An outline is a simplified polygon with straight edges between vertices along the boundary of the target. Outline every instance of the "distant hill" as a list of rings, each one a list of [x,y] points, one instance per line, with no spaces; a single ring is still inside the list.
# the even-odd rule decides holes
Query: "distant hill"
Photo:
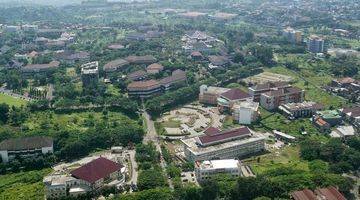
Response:
[[[4,4],[23,5],[33,5],[38,4],[43,5],[47,5],[62,6],[72,4],[77,4],[81,3],[82,0],[0,0],[0,4]]]

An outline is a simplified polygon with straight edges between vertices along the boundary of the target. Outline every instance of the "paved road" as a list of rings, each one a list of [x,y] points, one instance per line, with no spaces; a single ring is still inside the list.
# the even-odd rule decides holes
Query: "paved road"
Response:
[[[144,135],[143,143],[146,144],[152,141],[156,147],[157,151],[160,152],[160,165],[163,169],[163,170],[166,175],[166,179],[167,177],[166,169],[167,165],[163,157],[160,144],[160,141],[155,128],[154,123],[149,114],[145,111],[142,114],[145,119],[145,120],[147,127],[147,132],[145,136]],[[169,187],[173,189],[173,185],[171,179],[167,179],[168,181]]]
[[[135,150],[128,150],[130,156],[131,168],[132,172],[131,173],[131,178],[128,182],[128,183],[132,183],[136,185],[137,185],[138,171],[137,172],[138,168],[138,167],[137,163],[135,159]]]

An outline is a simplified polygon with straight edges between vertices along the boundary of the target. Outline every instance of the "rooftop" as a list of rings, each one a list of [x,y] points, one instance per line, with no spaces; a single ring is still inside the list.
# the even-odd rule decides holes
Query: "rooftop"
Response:
[[[146,81],[136,81],[129,84],[127,88],[128,88],[129,91],[146,90],[154,89],[160,87],[161,85],[158,81],[154,80],[150,80]]]
[[[349,116],[349,117],[353,117],[355,118],[360,116],[360,107],[348,107],[350,108],[345,108],[341,109],[341,112]]]
[[[244,108],[250,109],[255,111],[258,110],[259,104],[258,102],[248,101],[240,101],[242,102],[237,102],[233,105],[233,109],[237,109]]]
[[[55,68],[59,67],[60,63],[61,62],[55,61],[53,61],[47,64],[30,64],[23,67],[23,70],[35,70],[48,69]]]
[[[252,87],[250,87],[250,89],[255,90],[269,90],[273,88],[280,88],[289,87],[290,85],[289,86],[288,82],[266,82],[268,83],[258,84]]]
[[[232,169],[237,168],[240,166],[240,162],[239,160],[231,159],[226,159],[222,160],[208,160],[200,162],[199,161],[195,163],[197,168],[204,169],[215,169],[213,170],[220,169]]]
[[[222,142],[224,142],[235,139],[241,137],[246,137],[251,136],[251,132],[249,128],[247,127],[242,127],[238,128],[219,132],[215,134],[207,135],[206,134],[198,137],[198,143],[202,146],[206,146]]]
[[[44,147],[49,147],[53,146],[53,139],[49,137],[37,136],[33,137],[18,138],[5,140],[0,143],[0,150],[16,151],[19,150],[38,149]]]
[[[323,109],[323,105],[315,102],[303,102],[301,103],[290,103],[284,104],[281,106],[287,109],[287,110],[294,111],[304,109],[314,109],[319,110]]]
[[[90,183],[94,183],[98,180],[106,177],[110,175],[110,174],[120,170],[123,166],[119,164],[105,158],[101,157],[88,163],[70,172],[75,178],[81,179],[86,181]]]
[[[145,69],[150,70],[163,70],[164,67],[160,64],[158,63],[154,63],[150,65]]]
[[[117,60],[113,60],[104,65],[104,67],[103,67],[105,71],[109,71],[116,70],[121,67],[126,65],[130,63],[129,62],[123,59],[115,59]]]
[[[252,97],[249,94],[239,89],[235,88],[233,89],[231,89],[226,92],[222,94],[221,93],[221,97],[225,98],[229,100],[239,100],[248,98]]]
[[[207,88],[203,91],[207,93],[219,95],[224,93],[230,90],[229,88],[216,87],[212,86],[203,85],[200,87],[205,88]]]
[[[341,118],[340,113],[336,110],[326,110],[322,111],[318,111],[315,113],[325,119],[328,118]]]
[[[322,197],[322,199],[331,200],[346,200],[346,199],[335,187],[331,186],[330,187],[324,188],[322,188],[315,190],[315,192],[317,195]]]
[[[300,92],[304,90],[301,89],[296,87],[291,86],[293,87],[285,88],[284,88],[273,90],[272,90],[263,94],[263,95],[270,96],[281,96],[291,94],[295,94]]]
[[[292,196],[294,200],[317,200],[317,198],[315,194],[313,193],[314,192],[308,189],[304,189],[306,190],[292,192],[291,195]]]
[[[160,80],[160,83],[164,85],[171,84],[179,81],[183,81],[186,80],[186,72],[178,69],[178,70],[173,71],[171,76],[166,77]]]
[[[81,65],[81,74],[94,74],[98,73],[98,67],[99,65],[97,61],[93,62],[92,62]]]
[[[126,60],[130,63],[139,64],[149,64],[157,62],[157,59],[154,57],[150,55],[147,55],[143,56],[129,56],[124,59]]]

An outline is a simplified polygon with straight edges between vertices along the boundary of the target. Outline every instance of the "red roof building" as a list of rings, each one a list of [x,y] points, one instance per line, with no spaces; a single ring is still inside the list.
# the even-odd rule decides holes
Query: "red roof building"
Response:
[[[83,180],[91,184],[93,184],[99,180],[108,178],[112,174],[120,171],[123,166],[122,165],[102,157],[99,158],[94,160],[70,172],[71,175],[76,178],[79,179]]]
[[[216,144],[229,141],[232,140],[241,138],[251,136],[251,133],[249,128],[247,127],[239,127],[241,128],[233,129],[221,132],[215,132],[215,129],[208,131],[209,132],[213,134],[206,134],[198,137],[200,145],[203,146],[207,146]]]
[[[312,191],[308,189],[304,189],[306,190],[292,192],[291,195],[291,197],[295,200],[317,200],[317,198],[313,191]]]
[[[312,190],[306,189],[299,191],[292,192],[290,195],[292,199],[297,200],[346,200],[346,198],[333,186],[329,186],[331,187],[316,189],[314,193]]]

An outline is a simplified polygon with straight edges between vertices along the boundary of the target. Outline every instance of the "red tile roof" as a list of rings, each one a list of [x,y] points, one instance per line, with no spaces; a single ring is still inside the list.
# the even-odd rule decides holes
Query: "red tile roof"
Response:
[[[227,98],[225,99],[234,100],[238,100],[252,97],[247,93],[239,89],[235,88],[236,89],[231,89],[228,91],[222,94],[221,95],[221,96]]]
[[[208,145],[208,144],[220,142],[229,140],[235,138],[239,137],[244,136],[250,135],[251,133],[248,127],[240,127],[240,128],[229,130],[217,133],[218,134],[199,136],[199,139],[202,145]]]
[[[109,176],[110,174],[120,170],[123,166],[119,164],[105,158],[101,157],[99,158],[94,160],[86,164],[81,167],[70,172],[73,177],[84,180],[90,183],[94,183],[98,180]]]
[[[146,81],[137,81],[130,83],[127,87],[127,88],[129,91],[133,91],[150,90],[155,89],[161,87],[161,85],[158,81],[154,80],[148,80]]]
[[[304,189],[306,190],[292,192],[291,195],[294,200],[317,200],[317,198],[315,194],[313,193],[314,192],[308,189]]]
[[[218,128],[212,127],[210,127],[204,131],[204,134],[212,136],[210,135],[214,135],[217,134],[221,132]]]
[[[330,200],[346,200],[346,199],[335,187],[331,186],[327,188],[322,188],[315,190],[315,193],[319,196],[326,197],[323,199]]]

